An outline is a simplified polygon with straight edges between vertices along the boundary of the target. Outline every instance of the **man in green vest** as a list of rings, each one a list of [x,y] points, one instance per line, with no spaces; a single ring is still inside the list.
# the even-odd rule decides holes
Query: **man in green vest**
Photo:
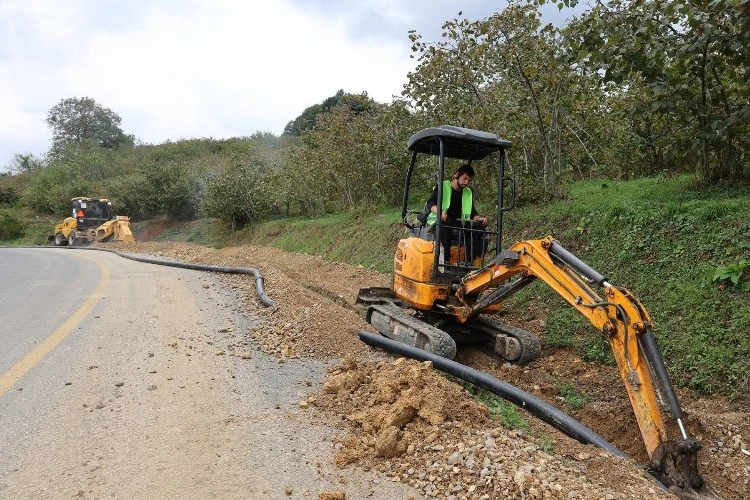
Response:
[[[474,169],[468,163],[459,167],[453,175],[452,180],[443,180],[442,205],[441,221],[448,223],[442,226],[441,233],[441,244],[444,249],[448,249],[452,235],[452,227],[461,226],[462,222],[466,224],[473,220],[472,228],[483,229],[487,222],[487,218],[479,216],[474,206],[472,190],[468,187],[475,175]],[[471,232],[470,260],[483,252],[483,232]],[[429,210],[426,224],[431,225],[437,221],[437,188],[435,188],[425,207]]]

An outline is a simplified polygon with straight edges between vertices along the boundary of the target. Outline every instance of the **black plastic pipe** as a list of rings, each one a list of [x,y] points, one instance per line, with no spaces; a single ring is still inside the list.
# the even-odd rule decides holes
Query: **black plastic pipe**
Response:
[[[484,373],[456,362],[376,334],[360,331],[359,336],[361,340],[369,345],[383,349],[393,353],[422,361],[431,361],[437,369],[487,390],[508,401],[528,411],[533,415],[581,443],[595,445],[604,449],[616,456],[623,457],[627,455],[605,439],[581,423],[555,407],[516,387]]]
[[[89,250],[101,251],[113,253],[121,257],[132,260],[147,263],[195,270],[233,274],[248,274],[254,276],[256,289],[258,293],[259,299],[264,306],[271,307],[275,305],[273,300],[265,294],[264,283],[261,273],[257,269],[253,268],[214,266],[174,261],[170,261],[146,257],[142,257],[132,254],[121,252],[111,249],[92,247],[68,247],[46,246],[41,246],[11,247],[6,248],[39,248]]]
[[[138,256],[107,249],[89,248],[92,250],[102,250],[111,252],[128,259],[146,263],[204,271],[218,272],[232,274],[248,274],[254,276],[256,289],[260,300],[266,307],[273,307],[275,302],[266,295],[264,288],[264,282],[262,276],[258,270],[254,268],[216,266],[197,264],[175,261],[169,261]]]

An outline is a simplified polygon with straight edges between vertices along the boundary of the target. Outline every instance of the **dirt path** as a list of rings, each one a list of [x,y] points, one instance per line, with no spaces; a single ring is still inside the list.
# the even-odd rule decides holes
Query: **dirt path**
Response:
[[[507,431],[488,420],[479,408],[457,419],[444,409],[444,421],[435,423],[419,415],[420,402],[399,402],[398,394],[409,392],[410,362],[400,367],[366,365],[364,361],[378,353],[356,340],[357,329],[372,329],[361,320],[352,308],[358,289],[365,286],[388,286],[388,277],[370,270],[264,247],[235,247],[216,250],[192,245],[168,243],[140,243],[128,250],[192,262],[259,268],[265,277],[267,292],[279,305],[271,311],[259,306],[251,279],[227,275],[220,279],[237,291],[244,305],[259,321],[247,331],[263,351],[282,360],[312,358],[321,360],[350,357],[359,360],[339,368],[328,379],[348,373],[358,382],[343,392],[332,391],[322,394],[312,403],[338,419],[345,418],[352,437],[338,444],[338,465],[351,463],[366,469],[375,468],[391,479],[415,486],[425,495],[480,497],[486,495],[573,497],[577,495],[619,498],[643,498],[660,494],[635,463],[624,463],[575,442],[531,418],[530,429],[523,432]],[[613,368],[583,362],[574,351],[545,348],[540,359],[525,367],[509,367],[477,351],[461,349],[459,360],[517,385],[565,409],[641,462],[645,459],[641,438],[622,386]],[[750,458],[742,450],[750,450],[750,421],[746,408],[720,400],[695,399],[682,390],[679,397],[687,414],[689,432],[703,442],[699,468],[715,490],[725,498],[745,498],[750,488]],[[376,442],[384,428],[366,423],[394,411],[394,405],[407,405],[417,412],[399,426],[405,431],[393,443],[400,442],[411,452],[388,457],[391,452],[378,452]],[[467,394],[451,384],[457,393],[449,397],[440,386],[443,377],[424,375],[420,390],[465,405],[473,404]],[[586,395],[586,402],[579,410],[566,406],[557,392],[560,381],[571,382]],[[371,373],[392,369],[400,386],[383,397]],[[536,311],[534,320],[524,322],[510,314],[505,318],[541,335],[545,318]],[[499,451],[493,456],[486,447],[475,448],[490,439],[504,442],[510,456]],[[363,419],[361,413],[370,408],[377,418]],[[437,432],[436,442],[427,440]]]

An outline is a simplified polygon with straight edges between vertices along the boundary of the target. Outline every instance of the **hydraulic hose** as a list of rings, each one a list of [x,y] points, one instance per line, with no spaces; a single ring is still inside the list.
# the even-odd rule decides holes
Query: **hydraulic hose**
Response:
[[[383,349],[393,353],[422,361],[431,361],[435,368],[486,390],[528,411],[534,416],[547,423],[574,439],[585,444],[594,444],[619,457],[626,457],[627,455],[595,432],[555,407],[516,387],[484,373],[461,364],[414,347],[397,342],[382,336],[364,331],[360,331],[359,336],[361,340],[369,345]]]
[[[274,307],[274,301],[266,295],[264,287],[264,281],[260,272],[254,268],[235,267],[215,266],[189,263],[177,261],[171,261],[147,257],[143,257],[110,249],[90,247],[73,247],[77,250],[93,250],[113,253],[124,258],[145,263],[196,270],[232,274],[248,274],[254,276],[256,289],[260,300],[263,305],[267,307]],[[68,247],[60,247],[39,246],[35,247],[8,247],[11,248],[70,248]]]

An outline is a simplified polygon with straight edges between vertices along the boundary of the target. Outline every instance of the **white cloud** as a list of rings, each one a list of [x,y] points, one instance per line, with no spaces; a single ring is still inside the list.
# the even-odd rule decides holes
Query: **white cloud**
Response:
[[[406,31],[413,28],[436,40],[443,20],[455,17],[459,9],[449,0],[392,1],[288,0],[271,2],[220,0],[132,0],[128,3],[114,0],[0,0],[0,170],[16,152],[42,154],[48,149],[51,134],[44,122],[48,110],[63,98],[88,96],[122,116],[122,128],[145,142],[155,143],[183,138],[244,136],[260,130],[280,134],[286,124],[305,109],[343,89],[348,92],[366,92],[378,101],[387,102],[400,93],[413,63]],[[465,0],[464,14],[470,18],[484,17],[499,7],[480,0]]]

